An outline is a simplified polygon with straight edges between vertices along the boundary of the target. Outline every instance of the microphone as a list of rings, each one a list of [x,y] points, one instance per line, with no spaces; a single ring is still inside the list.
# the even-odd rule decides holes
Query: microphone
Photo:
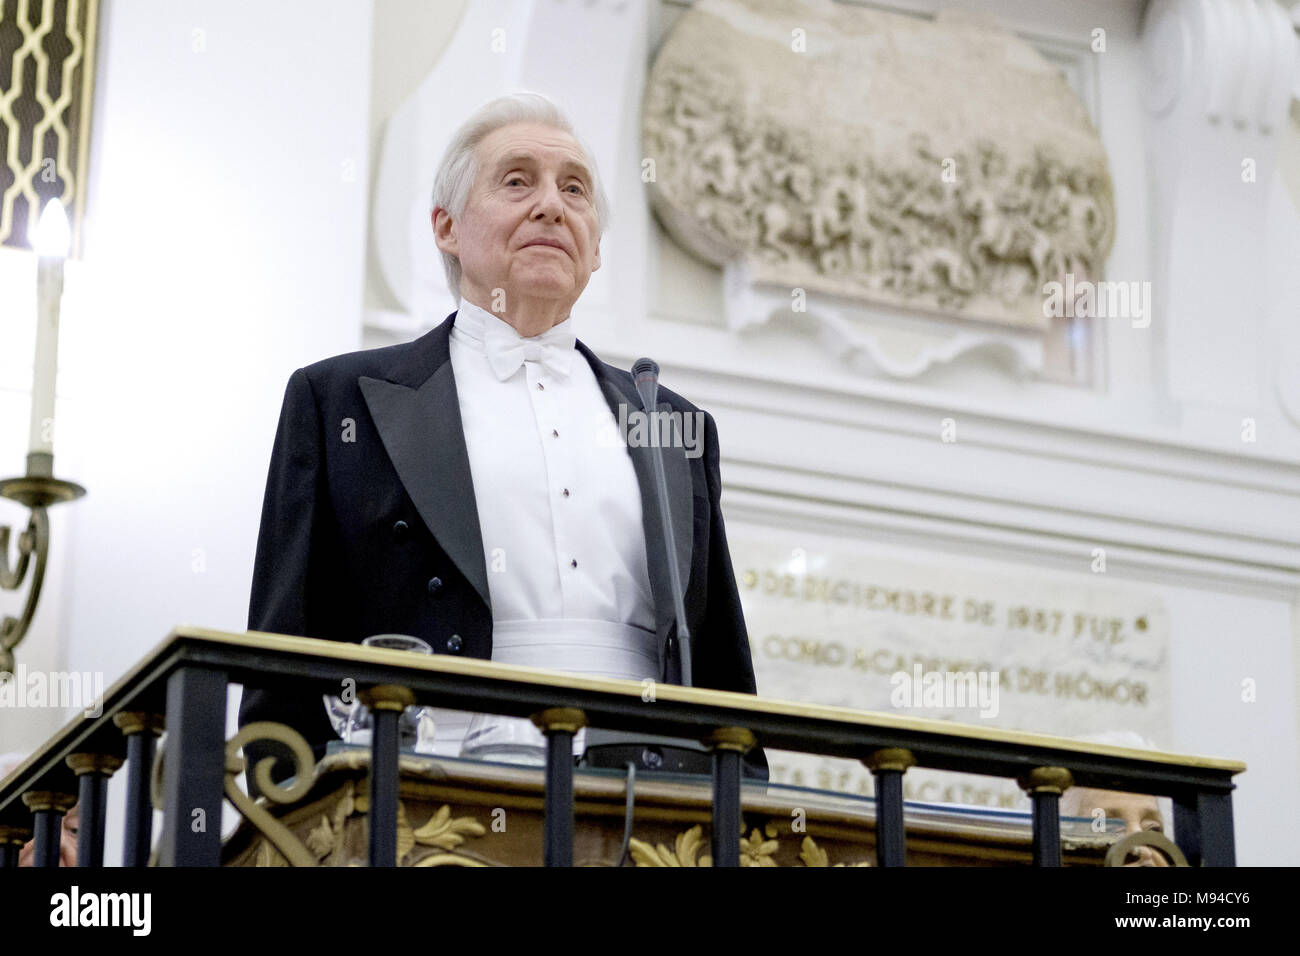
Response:
[[[588,726],[585,751],[580,760],[582,766],[602,768],[625,768],[630,764],[643,770],[698,774],[712,772],[712,753],[699,741],[656,734],[614,731]],[[663,520],[664,534],[678,633],[676,642],[682,685],[692,687],[692,675],[689,630],[686,620],[682,587],[661,448],[652,441],[651,452],[658,501]],[[649,414],[657,410],[658,366],[652,359],[642,357],[633,365],[632,374],[645,411]],[[628,800],[632,800],[632,791],[629,785]]]
[[[664,527],[664,536],[677,628],[676,646],[680,663],[682,686],[692,686],[691,648],[689,630],[684,609],[682,585],[662,455],[662,449],[658,443],[652,440],[650,450],[659,505]],[[659,367],[651,358],[641,357],[633,364],[632,373],[637,390],[649,419],[651,435],[656,434],[654,424],[656,411]]]

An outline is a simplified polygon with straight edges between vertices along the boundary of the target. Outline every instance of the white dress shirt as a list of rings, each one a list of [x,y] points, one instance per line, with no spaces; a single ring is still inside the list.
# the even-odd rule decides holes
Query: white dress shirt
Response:
[[[573,346],[573,316],[539,336],[524,338],[505,320],[462,299],[451,330],[449,348],[481,531],[493,616],[493,660],[599,676],[658,679],[654,602],[649,581],[640,489],[625,445],[618,439],[615,419],[589,363]],[[457,755],[470,715],[439,709],[433,753]],[[575,741],[575,752],[581,749],[582,734]]]

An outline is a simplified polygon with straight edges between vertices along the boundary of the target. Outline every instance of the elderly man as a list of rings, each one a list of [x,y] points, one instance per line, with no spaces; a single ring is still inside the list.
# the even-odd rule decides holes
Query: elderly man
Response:
[[[271,461],[257,549],[248,628],[354,642],[382,632],[414,635],[444,653],[607,676],[680,682],[680,659],[665,536],[648,449],[616,429],[644,413],[631,374],[601,362],[576,336],[573,307],[600,263],[599,242],[609,214],[594,161],[549,99],[520,93],[487,103],[455,133],[435,180],[431,222],[457,308],[441,325],[410,343],[338,356],[296,370],[288,383]],[[701,426],[662,450],[689,633],[694,685],[755,693],[752,660],[720,511],[719,444],[711,416],[667,389],[659,389],[659,409]],[[333,733],[318,695],[246,686],[239,721],[277,720],[299,729],[320,755]],[[457,753],[468,716],[440,710],[437,752]],[[766,756],[758,748],[746,757],[746,773],[767,778]],[[250,767],[269,751],[248,745]]]

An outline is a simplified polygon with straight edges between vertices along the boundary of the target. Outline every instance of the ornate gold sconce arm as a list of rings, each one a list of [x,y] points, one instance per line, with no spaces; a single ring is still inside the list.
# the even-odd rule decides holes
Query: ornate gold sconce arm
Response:
[[[18,557],[15,565],[10,566],[9,553],[10,526],[0,524],[0,589],[17,590],[24,584],[33,555],[35,560],[30,577],[28,594],[20,618],[6,615],[0,623],[0,672],[14,672],[14,649],[26,635],[36,608],[44,578],[49,548],[49,525],[47,508],[52,505],[77,499],[86,493],[82,485],[39,474],[42,464],[52,471],[52,455],[31,454],[29,458],[29,475],[0,481],[0,496],[19,502],[30,509],[28,526],[17,538]],[[42,458],[50,460],[46,462],[35,461]]]

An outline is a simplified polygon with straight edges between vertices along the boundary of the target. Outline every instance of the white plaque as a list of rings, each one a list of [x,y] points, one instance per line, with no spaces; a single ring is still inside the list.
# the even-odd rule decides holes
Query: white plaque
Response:
[[[729,522],[728,537],[751,644],[758,691],[761,696],[1068,736],[1120,730],[1137,732],[1160,746],[1169,742],[1168,623],[1163,601],[1158,594],[1108,578],[1100,558],[1083,556],[1083,572],[1074,575],[985,563],[979,568],[961,566],[960,559],[938,558],[926,563],[889,559],[852,540]],[[1013,781],[913,769],[903,777],[907,799],[1015,808],[1029,805]],[[870,772],[852,761],[769,750],[772,782],[870,794]]]

